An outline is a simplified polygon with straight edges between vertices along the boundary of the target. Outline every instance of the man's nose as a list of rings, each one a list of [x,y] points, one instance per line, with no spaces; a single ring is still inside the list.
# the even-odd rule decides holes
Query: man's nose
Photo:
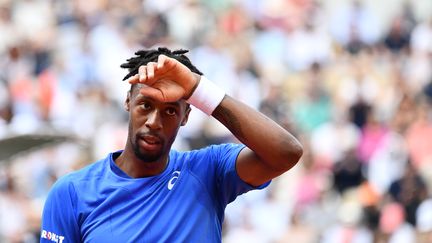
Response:
[[[160,111],[156,109],[150,113],[148,114],[147,119],[145,123],[145,125],[149,128],[153,130],[157,130],[162,128],[162,124]]]

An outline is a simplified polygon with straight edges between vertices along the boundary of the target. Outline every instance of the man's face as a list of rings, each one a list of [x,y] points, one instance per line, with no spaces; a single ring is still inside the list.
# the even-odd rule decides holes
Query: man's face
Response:
[[[139,89],[140,85],[135,85],[131,90],[125,103],[126,110],[130,112],[129,130],[128,141],[136,156],[141,160],[145,162],[155,162],[168,153],[180,127],[186,124],[190,110],[189,105],[183,100],[171,103],[165,103],[146,97],[139,93]]]

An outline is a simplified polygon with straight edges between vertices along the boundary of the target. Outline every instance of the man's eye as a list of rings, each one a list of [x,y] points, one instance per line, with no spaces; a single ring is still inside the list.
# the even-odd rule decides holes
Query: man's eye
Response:
[[[148,110],[152,107],[151,106],[150,104],[146,102],[147,103],[144,103],[141,105],[144,110]]]
[[[170,115],[175,115],[177,113],[176,109],[172,108],[167,108],[166,111],[167,114]]]

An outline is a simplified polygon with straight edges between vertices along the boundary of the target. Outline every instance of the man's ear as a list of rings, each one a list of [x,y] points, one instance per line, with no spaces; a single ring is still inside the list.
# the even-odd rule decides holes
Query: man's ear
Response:
[[[181,126],[187,125],[186,124],[188,120],[188,119],[191,109],[190,105],[188,105],[185,112],[185,117],[184,115],[183,119],[181,123]]]
[[[127,93],[127,97],[124,103],[124,106],[125,110],[129,112],[130,110],[130,105],[131,95],[131,91],[128,91]]]

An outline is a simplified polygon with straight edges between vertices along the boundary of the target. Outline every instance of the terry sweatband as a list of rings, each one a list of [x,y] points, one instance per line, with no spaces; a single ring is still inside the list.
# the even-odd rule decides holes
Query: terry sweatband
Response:
[[[212,113],[220,103],[225,96],[225,92],[205,77],[201,76],[200,80],[198,85],[192,94],[186,102],[194,106],[210,116]]]

